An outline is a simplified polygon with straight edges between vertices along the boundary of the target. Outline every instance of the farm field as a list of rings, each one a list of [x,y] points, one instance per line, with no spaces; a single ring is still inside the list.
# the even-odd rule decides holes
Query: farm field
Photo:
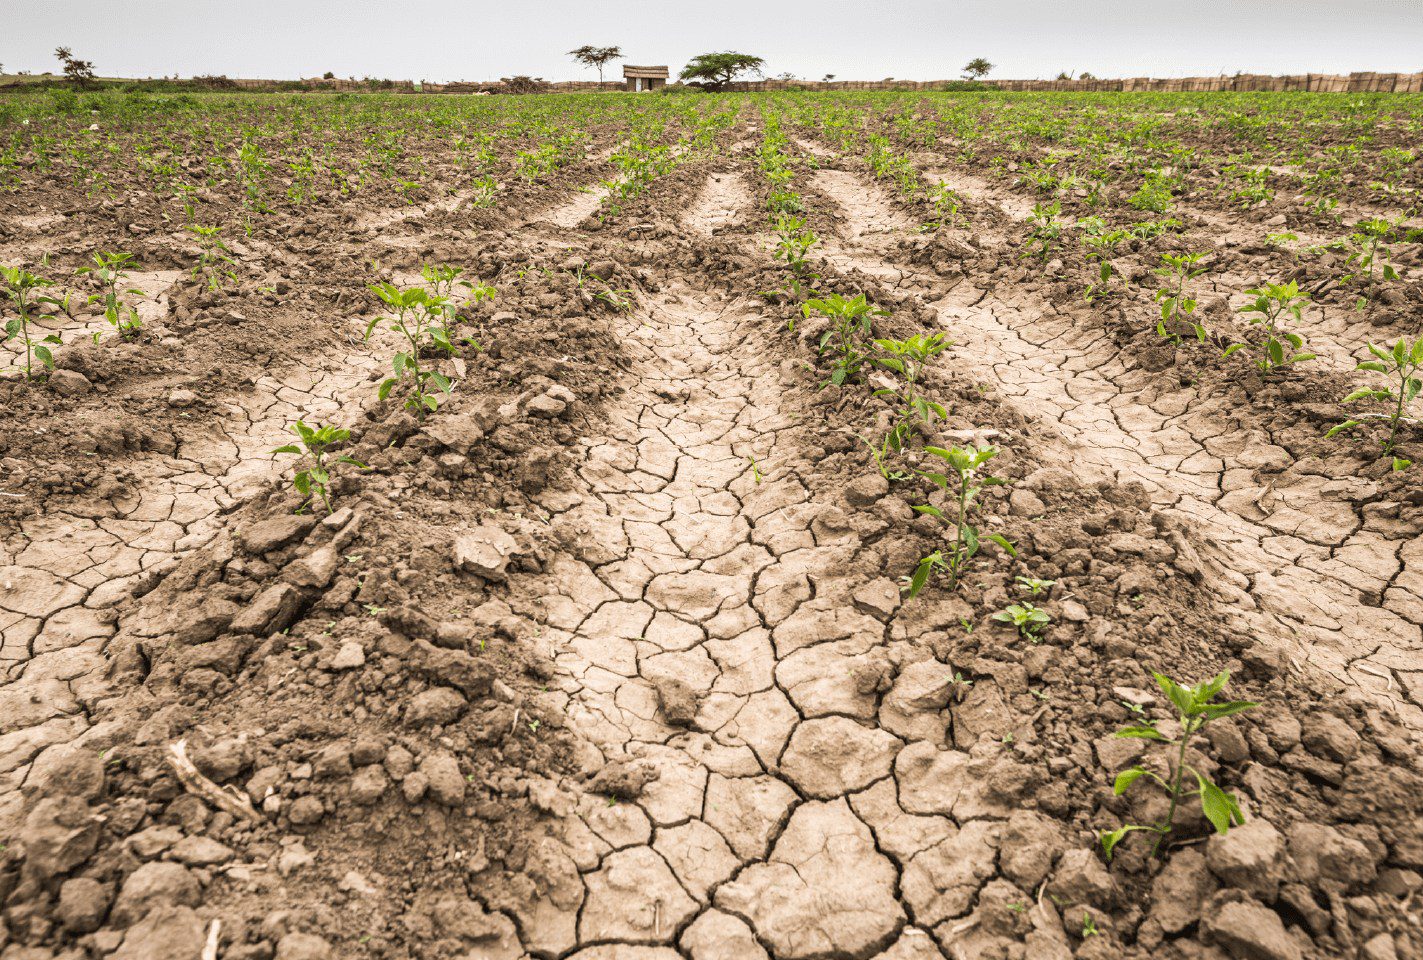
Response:
[[[870,93],[482,97],[74,94],[0,96],[0,606],[0,959],[939,960],[1411,958],[1423,955],[1423,205],[1423,100],[1409,95]]]

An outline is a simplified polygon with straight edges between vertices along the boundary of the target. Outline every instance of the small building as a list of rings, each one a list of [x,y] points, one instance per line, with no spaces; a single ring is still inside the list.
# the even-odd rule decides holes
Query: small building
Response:
[[[665,87],[669,76],[669,69],[666,65],[658,66],[641,66],[623,65],[623,72],[626,91],[633,92],[656,90]]]

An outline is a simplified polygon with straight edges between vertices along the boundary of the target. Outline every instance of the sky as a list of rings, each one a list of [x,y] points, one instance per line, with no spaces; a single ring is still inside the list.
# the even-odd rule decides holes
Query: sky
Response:
[[[728,49],[762,56],[767,76],[789,73],[805,78],[942,80],[958,76],[967,60],[982,55],[996,65],[990,77],[1013,79],[1049,78],[1064,70],[1103,77],[1423,71],[1423,0],[721,0],[691,3],[648,0],[404,0],[398,3],[369,0],[1,0],[0,64],[5,73],[57,71],[53,48],[64,45],[95,64],[97,75],[124,77],[214,74],[248,78],[291,79],[324,74],[431,81],[489,80],[522,73],[552,80],[596,79],[596,72],[573,63],[565,52],[583,44],[618,45],[633,64],[669,64],[675,73],[695,54]],[[621,77],[616,63],[607,77]]]

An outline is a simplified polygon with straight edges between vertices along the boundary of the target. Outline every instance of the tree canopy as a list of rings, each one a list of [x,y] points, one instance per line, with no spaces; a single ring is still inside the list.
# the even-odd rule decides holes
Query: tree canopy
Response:
[[[968,79],[975,80],[987,75],[995,66],[985,58],[981,57],[977,57],[969,61],[964,68],[963,76]]]
[[[58,47],[55,53],[56,57],[63,63],[65,76],[77,86],[82,88],[90,86],[94,79],[94,67],[92,62],[79,59],[73,56],[69,47]]]
[[[720,89],[744,73],[759,74],[765,59],[742,53],[728,51],[724,52],[702,54],[692,59],[680,73],[680,79],[701,82],[713,89]]]
[[[623,58],[620,46],[601,47],[592,45],[584,45],[569,52],[569,56],[578,62],[598,70],[599,82],[603,81],[604,68],[607,63]]]

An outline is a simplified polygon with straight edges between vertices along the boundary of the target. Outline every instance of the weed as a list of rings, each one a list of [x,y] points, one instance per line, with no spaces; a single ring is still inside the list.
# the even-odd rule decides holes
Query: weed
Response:
[[[1004,484],[1001,479],[981,473],[983,466],[998,454],[997,448],[990,446],[974,447],[926,448],[925,452],[943,460],[949,472],[917,471],[953,498],[954,508],[951,514],[929,504],[913,507],[917,512],[936,517],[953,529],[953,538],[947,553],[936,551],[921,560],[915,572],[908,580],[906,591],[909,597],[917,596],[934,572],[941,571],[948,573],[950,589],[956,589],[966,565],[979,550],[983,538],[997,544],[1011,555],[1016,557],[1016,550],[1006,538],[996,533],[982,534],[970,521],[978,496],[984,487]]]
[[[1016,576],[1015,581],[1025,589],[1029,591],[1030,596],[1037,597],[1053,586],[1057,582],[1054,580],[1046,580],[1021,576]]]
[[[1114,794],[1120,796],[1143,778],[1153,781],[1166,791],[1171,801],[1163,820],[1151,825],[1127,825],[1113,831],[1104,831],[1098,836],[1109,861],[1116,846],[1130,832],[1147,830],[1158,835],[1151,854],[1156,854],[1173,829],[1175,815],[1182,798],[1199,797],[1203,813],[1218,833],[1224,835],[1232,825],[1243,824],[1244,817],[1233,795],[1226,793],[1207,777],[1186,763],[1187,750],[1193,738],[1212,721],[1238,714],[1258,705],[1250,701],[1213,702],[1228,683],[1229,671],[1223,671],[1215,677],[1191,687],[1183,687],[1163,674],[1154,673],[1157,683],[1178,712],[1181,731],[1179,739],[1168,738],[1150,722],[1134,724],[1115,732],[1115,737],[1153,740],[1178,746],[1176,761],[1169,781],[1143,767],[1133,767],[1118,774],[1114,783]],[[1192,773],[1197,785],[1194,790],[1182,786],[1186,772]]]
[[[82,275],[92,275],[101,285],[104,292],[89,296],[88,303],[103,302],[106,320],[113,325],[121,337],[134,337],[142,326],[136,306],[123,299],[128,296],[142,295],[142,291],[135,289],[119,290],[119,286],[128,278],[124,268],[134,259],[131,254],[102,252],[92,256],[93,266],[81,268],[75,272]]]
[[[25,347],[25,380],[30,381],[34,380],[33,361],[38,358],[43,367],[52,370],[54,366],[53,354],[48,345],[62,343],[58,334],[49,334],[37,342],[32,339],[29,332],[30,312],[34,303],[48,302],[57,304],[61,302],[49,296],[37,296],[31,299],[34,290],[53,286],[53,281],[44,279],[19,267],[0,267],[0,283],[6,296],[10,300],[17,312],[17,316],[5,322],[3,340],[20,337]]]
[[[1042,629],[1051,621],[1050,615],[1030,602],[1019,604],[1012,604],[992,615],[991,619],[1014,626],[1022,638],[1033,643],[1040,642]]]
[[[1403,423],[1420,424],[1423,420],[1409,413],[1410,406],[1423,390],[1423,379],[1418,375],[1423,368],[1423,336],[1411,343],[1401,338],[1389,350],[1370,343],[1367,350],[1377,359],[1360,361],[1355,369],[1384,374],[1397,383],[1397,387],[1364,388],[1351,393],[1341,402],[1348,403],[1366,399],[1392,403],[1392,410],[1386,413],[1357,414],[1327,431],[1326,438],[1370,421],[1382,420],[1389,424],[1389,432],[1382,445],[1385,455],[1394,453],[1400,428]],[[1394,455],[1393,466],[1396,471],[1406,469],[1412,461]]]

